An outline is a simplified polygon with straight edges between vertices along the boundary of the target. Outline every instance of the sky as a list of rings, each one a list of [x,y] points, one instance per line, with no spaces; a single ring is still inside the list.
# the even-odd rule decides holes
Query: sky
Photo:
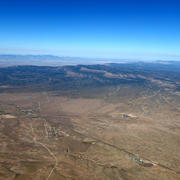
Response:
[[[115,58],[128,59],[157,60],[161,59],[180,60],[180,0],[0,0],[0,54],[49,54],[63,56],[88,57],[99,58]]]

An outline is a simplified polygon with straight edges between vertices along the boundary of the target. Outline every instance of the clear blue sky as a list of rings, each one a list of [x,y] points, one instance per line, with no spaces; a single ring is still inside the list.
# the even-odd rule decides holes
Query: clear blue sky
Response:
[[[81,0],[5,0],[0,0],[0,53],[3,54],[11,53],[16,54],[51,54],[63,56],[101,57],[112,58],[155,59],[180,59],[180,0]]]

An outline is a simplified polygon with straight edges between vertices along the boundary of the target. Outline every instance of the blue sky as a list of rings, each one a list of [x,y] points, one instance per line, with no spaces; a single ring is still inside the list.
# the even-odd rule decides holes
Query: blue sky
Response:
[[[142,59],[146,60],[157,59],[169,59],[180,60],[180,0],[90,0],[85,0],[81,1],[77,0],[31,0],[27,1],[23,0],[0,0],[0,54],[51,54],[63,56],[96,57],[109,58]]]

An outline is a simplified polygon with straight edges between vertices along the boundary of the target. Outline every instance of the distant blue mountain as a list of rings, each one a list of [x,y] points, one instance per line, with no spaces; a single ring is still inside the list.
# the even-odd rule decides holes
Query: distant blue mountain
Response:
[[[144,63],[148,64],[148,63],[167,64],[180,64],[180,61],[175,61],[171,60],[171,61],[164,60],[160,60],[149,62],[135,60],[123,59],[97,58],[92,58],[72,57],[62,57],[50,55],[19,55],[7,54],[5,55],[0,55],[0,66],[3,67],[11,66],[24,65],[46,66],[54,66],[73,65],[83,64],[86,65],[96,64],[115,63],[138,63],[139,65]]]

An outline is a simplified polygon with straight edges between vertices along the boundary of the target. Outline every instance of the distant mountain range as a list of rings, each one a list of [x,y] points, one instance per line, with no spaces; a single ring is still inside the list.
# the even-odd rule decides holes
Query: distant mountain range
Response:
[[[68,65],[87,64],[101,64],[106,62],[110,62],[108,60],[91,58],[73,57],[62,57],[50,55],[0,55],[0,65],[1,67],[6,66],[26,65],[30,65],[45,66],[57,66]]]
[[[115,63],[125,63],[144,62],[142,61],[135,60],[121,59],[110,59],[96,58],[92,58],[72,57],[62,57],[50,55],[16,55],[11,54],[7,55],[0,55],[0,66],[3,67],[12,66],[23,65],[27,65],[46,66],[54,66],[73,65],[83,64],[86,65],[96,64]],[[180,61],[172,61],[156,60],[158,61],[153,61],[154,63],[167,64],[177,63],[180,64]]]

